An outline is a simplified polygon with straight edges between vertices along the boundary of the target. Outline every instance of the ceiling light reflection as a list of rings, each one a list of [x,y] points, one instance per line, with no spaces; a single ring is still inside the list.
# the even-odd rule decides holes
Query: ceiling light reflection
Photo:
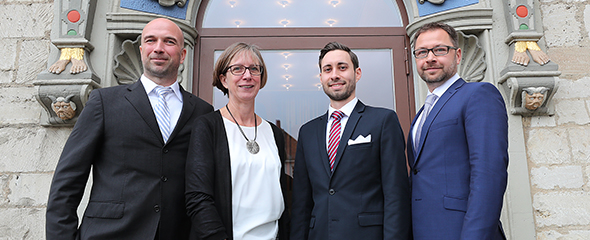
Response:
[[[288,90],[294,85],[290,84],[283,84],[285,85],[281,85],[287,89],[285,90]]]
[[[280,21],[280,24],[284,25],[282,26],[285,27],[290,23],[290,21],[285,19],[285,20]]]
[[[285,57],[286,60],[288,57],[292,55],[292,53],[288,52],[282,52],[281,55]]]
[[[329,19],[325,22],[328,23],[331,28],[337,21],[333,19]]]
[[[279,1],[279,5],[280,3],[284,9],[290,2],[286,0],[282,0],[284,1]]]

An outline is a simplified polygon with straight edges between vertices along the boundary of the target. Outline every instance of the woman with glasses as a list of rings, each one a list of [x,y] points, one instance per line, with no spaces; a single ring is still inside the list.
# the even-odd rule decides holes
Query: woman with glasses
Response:
[[[255,46],[243,43],[236,43],[226,48],[215,64],[213,84],[229,98],[228,104],[220,109],[197,119],[192,134],[186,166],[186,205],[188,214],[192,221],[194,239],[287,239],[288,233],[284,227],[288,227],[285,199],[287,177],[283,167],[285,156],[284,140],[282,130],[255,114],[255,99],[260,89],[266,84],[267,78],[266,68],[259,49]]]

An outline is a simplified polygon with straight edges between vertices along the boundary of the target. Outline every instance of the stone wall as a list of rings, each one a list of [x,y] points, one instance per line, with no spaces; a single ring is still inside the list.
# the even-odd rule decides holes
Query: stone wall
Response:
[[[590,5],[589,1],[567,0],[541,0],[540,5],[543,21],[546,44],[550,58],[558,64],[562,73],[560,77],[559,89],[554,97],[556,113],[553,117],[540,117],[524,118],[523,121],[530,172],[536,230],[538,239],[590,239],[590,100]]]
[[[70,128],[46,128],[39,125],[41,107],[35,98],[36,90],[32,83],[40,72],[46,67],[50,46],[50,34],[53,17],[53,0],[1,0],[0,5],[0,45],[3,50],[0,62],[0,214],[0,239],[44,239],[45,210],[51,177],[61,150],[70,131]]]

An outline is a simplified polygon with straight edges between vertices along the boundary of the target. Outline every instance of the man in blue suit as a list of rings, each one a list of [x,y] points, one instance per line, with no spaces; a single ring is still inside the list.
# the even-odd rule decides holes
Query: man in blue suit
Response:
[[[356,55],[347,47],[339,43],[328,43],[321,51],[319,61],[321,81],[323,89],[330,99],[330,105],[327,113],[304,124],[300,129],[295,162],[294,176],[291,240],[310,239],[328,240],[333,239],[408,239],[410,234],[410,195],[404,151],[405,147],[403,134],[396,113],[391,110],[366,106],[355,97],[356,82],[361,79],[361,72]]]
[[[461,50],[457,46],[457,33],[452,27],[441,23],[430,23],[421,27],[416,33],[414,39],[414,53],[418,73],[427,84],[429,91],[425,105],[418,113],[412,124],[407,151],[411,169],[410,176],[412,191],[412,212],[413,234],[415,240],[449,239],[484,240],[506,239],[499,220],[507,181],[508,154],[507,115],[503,99],[496,87],[488,83],[467,83],[457,75],[457,67],[461,59]]]

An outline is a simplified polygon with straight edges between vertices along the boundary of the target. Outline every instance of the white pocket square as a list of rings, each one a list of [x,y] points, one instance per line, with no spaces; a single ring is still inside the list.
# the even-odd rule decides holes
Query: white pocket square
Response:
[[[365,143],[370,143],[371,141],[371,136],[370,134],[366,136],[368,137],[362,137],[364,136],[360,135],[354,140],[350,139],[348,141],[348,145],[351,145]]]

